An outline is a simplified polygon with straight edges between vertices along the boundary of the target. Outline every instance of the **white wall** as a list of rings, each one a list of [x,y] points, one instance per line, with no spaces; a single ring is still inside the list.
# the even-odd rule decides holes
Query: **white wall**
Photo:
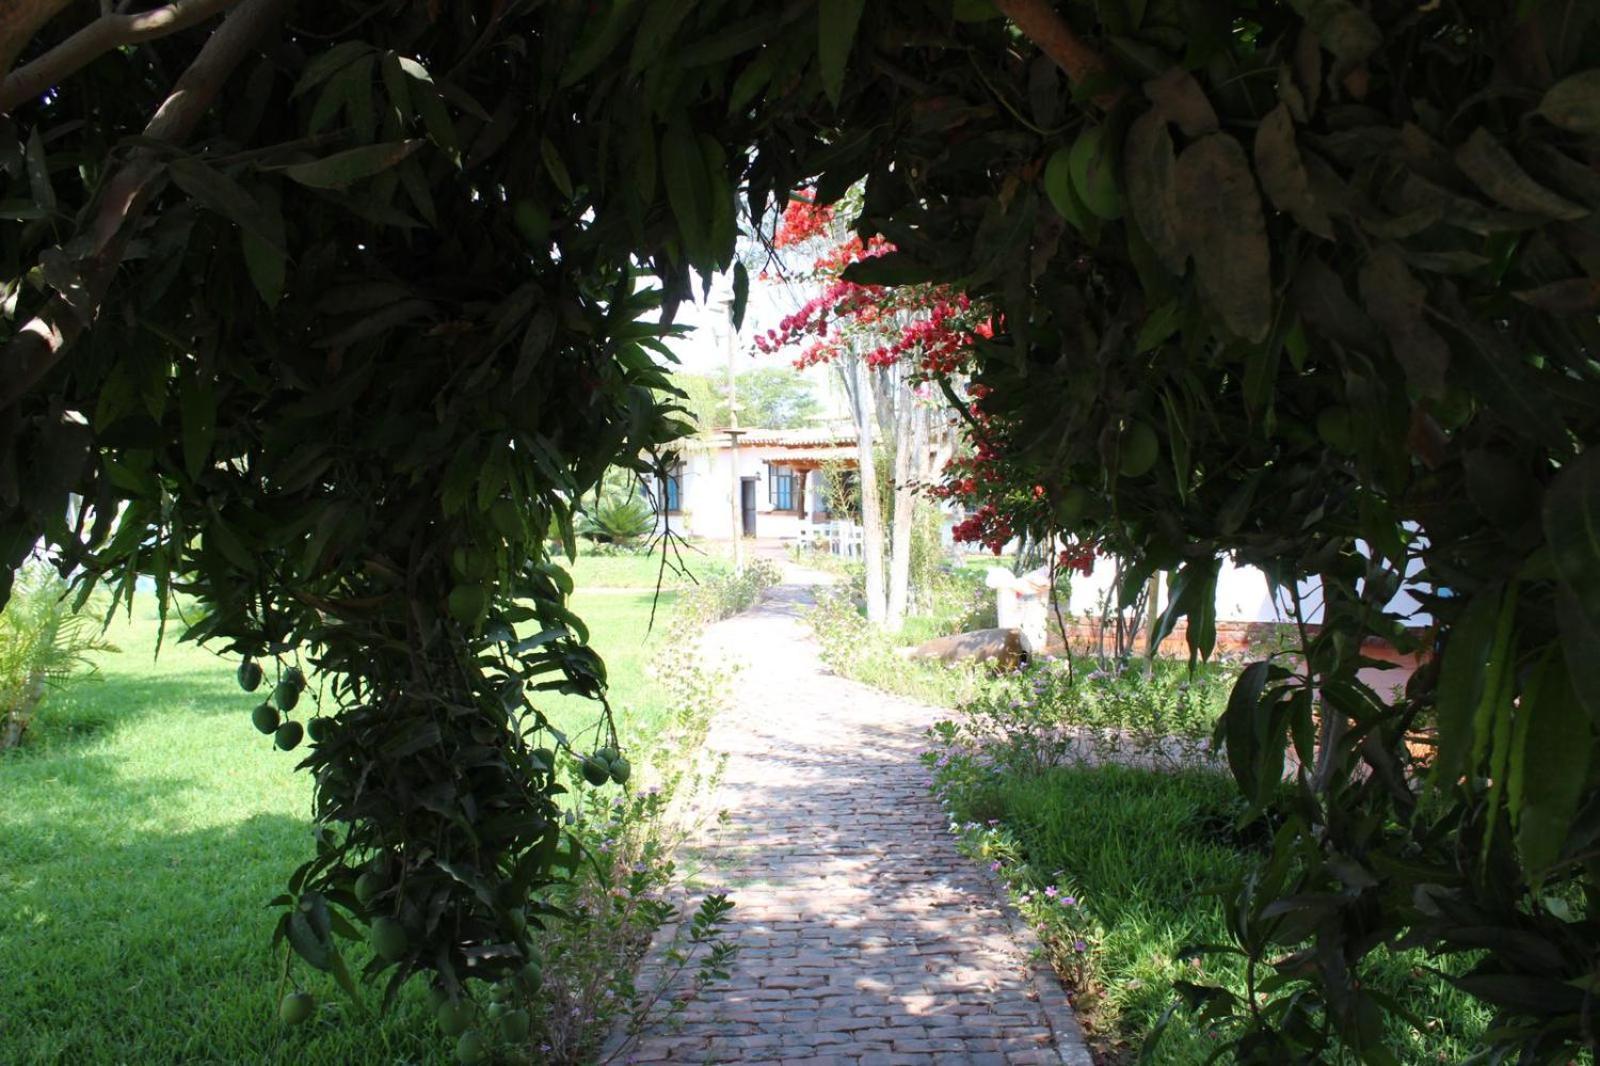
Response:
[[[1292,599],[1287,589],[1277,590],[1276,597],[1264,572],[1252,567],[1240,566],[1225,557],[1218,573],[1216,608],[1218,621],[1287,623],[1293,621]],[[1110,589],[1115,598],[1113,585],[1114,563],[1110,558],[1097,558],[1093,572],[1089,576],[1072,575],[1070,610],[1074,615],[1097,614],[1102,596]],[[1431,624],[1431,619],[1414,598],[1402,589],[1385,607],[1386,614],[1405,619],[1410,625],[1423,626]],[[1322,620],[1322,594],[1319,582],[1305,580],[1298,588],[1307,624],[1319,624]],[[1414,561],[1409,573],[1414,574],[1421,568],[1420,561]]]
[[[714,450],[686,450],[683,455],[684,466],[681,489],[681,514],[670,516],[673,530],[687,535],[717,539],[729,539],[733,525],[734,474],[731,449],[723,448]],[[777,447],[749,446],[739,448],[739,478],[754,478],[758,536],[763,537],[793,538],[799,536],[803,522],[801,516],[791,513],[774,513],[770,496],[769,463],[784,464],[790,450]],[[818,472],[813,470],[806,477],[807,514],[815,501],[820,486]],[[840,449],[840,457],[849,457],[854,449]]]

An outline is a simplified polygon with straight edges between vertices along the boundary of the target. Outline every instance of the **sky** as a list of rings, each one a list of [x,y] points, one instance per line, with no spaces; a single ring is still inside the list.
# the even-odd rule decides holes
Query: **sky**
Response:
[[[726,302],[732,290],[731,272],[714,277],[709,300],[680,306],[676,322],[693,328],[687,336],[667,342],[681,363],[676,369],[695,374],[725,376],[728,368]],[[797,307],[800,300],[780,282],[764,282],[752,276],[744,326],[734,338],[734,361],[737,372],[761,368],[791,366],[795,351],[766,355],[755,350],[752,338],[772,327]],[[846,413],[828,367],[814,367],[802,372],[813,382],[813,389],[831,415],[841,417]],[[702,294],[701,285],[695,284],[696,298]]]

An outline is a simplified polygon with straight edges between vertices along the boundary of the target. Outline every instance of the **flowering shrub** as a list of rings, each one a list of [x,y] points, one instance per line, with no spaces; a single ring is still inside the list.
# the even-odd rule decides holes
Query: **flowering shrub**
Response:
[[[1092,952],[1104,938],[1105,931],[1085,906],[1081,893],[1071,886],[1063,870],[1054,870],[1047,875],[1030,865],[1026,852],[1013,831],[994,818],[983,821],[952,822],[949,827],[964,855],[985,865],[1003,884],[1012,903],[1037,934],[1056,973],[1080,996],[1096,986]]]
[[[969,379],[978,347],[1004,335],[1004,320],[989,305],[945,284],[882,285],[852,279],[850,270],[897,251],[894,245],[879,235],[864,240],[846,230],[835,206],[813,204],[803,192],[790,200],[774,233],[775,248],[810,246],[816,253],[808,278],[821,284],[822,291],[752,342],[762,354],[797,348],[795,365],[802,368],[833,361],[848,352],[858,353],[869,368],[881,369],[904,364],[914,379],[939,382],[962,418],[969,450],[947,462],[941,482],[927,487],[929,496],[961,505],[967,516],[952,529],[956,541],[983,545],[998,555],[1019,532],[1042,538],[1070,525],[1084,508],[1084,490],[1067,484],[1047,486],[1014,458],[1005,418],[996,416],[984,405],[990,390]],[[1057,565],[1087,571],[1093,565],[1094,543],[1070,543]]]

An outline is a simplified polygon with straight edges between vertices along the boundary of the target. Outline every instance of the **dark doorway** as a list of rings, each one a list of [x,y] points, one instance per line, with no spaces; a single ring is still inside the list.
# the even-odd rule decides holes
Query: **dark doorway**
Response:
[[[756,478],[742,478],[741,483],[741,507],[743,536],[754,537],[756,533]]]

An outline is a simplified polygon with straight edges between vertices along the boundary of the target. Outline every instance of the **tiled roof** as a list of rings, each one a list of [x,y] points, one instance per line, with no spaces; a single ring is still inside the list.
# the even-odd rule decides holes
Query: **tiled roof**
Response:
[[[852,428],[807,427],[795,429],[774,429],[752,428],[740,431],[739,442],[741,446],[807,447],[855,445],[857,436]],[[697,443],[704,447],[716,447],[725,445],[728,440],[728,430],[714,430],[699,435]]]

